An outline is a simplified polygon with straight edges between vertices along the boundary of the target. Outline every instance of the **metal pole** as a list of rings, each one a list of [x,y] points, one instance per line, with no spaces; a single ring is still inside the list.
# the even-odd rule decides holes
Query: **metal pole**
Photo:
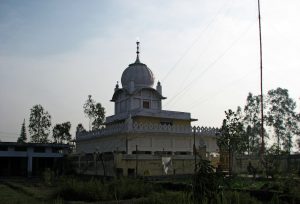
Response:
[[[261,105],[261,139],[262,143],[261,146],[261,156],[263,159],[264,151],[264,120],[263,103],[263,74],[262,57],[262,44],[261,27],[261,22],[260,5],[260,0],[258,0],[258,9],[259,27],[259,32],[260,50],[260,89],[261,95],[260,93]]]
[[[126,149],[126,154],[128,154],[128,134],[126,133],[125,143]]]
[[[136,145],[136,173],[135,177],[137,178],[138,172],[137,173],[138,169],[138,145]]]
[[[194,162],[194,178],[193,191],[194,195],[193,196],[194,203],[197,203],[195,197],[195,190],[196,186],[195,188],[197,182],[196,175],[196,170],[197,172],[196,165],[196,151],[195,140],[196,128],[194,125],[193,130],[193,146]]]
[[[194,161],[194,173],[196,173],[196,149],[195,142],[196,144],[195,139],[196,132],[195,134],[196,129],[194,126],[193,131],[193,147]]]

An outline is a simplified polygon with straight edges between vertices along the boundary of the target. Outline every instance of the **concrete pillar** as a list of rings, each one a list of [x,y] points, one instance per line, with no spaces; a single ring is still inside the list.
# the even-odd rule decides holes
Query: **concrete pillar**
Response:
[[[28,157],[27,168],[27,173],[28,177],[31,177],[32,175],[32,156],[30,156]]]
[[[33,147],[28,147],[27,152],[27,176],[30,177],[32,176],[32,159]]]

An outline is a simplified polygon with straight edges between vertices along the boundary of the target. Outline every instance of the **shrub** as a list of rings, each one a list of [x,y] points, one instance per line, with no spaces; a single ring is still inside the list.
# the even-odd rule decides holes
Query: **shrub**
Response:
[[[73,178],[66,178],[62,180],[57,195],[67,200],[69,200],[80,201],[78,200],[85,201],[110,200],[108,199],[112,198],[109,193],[105,193],[105,188],[103,184],[99,181],[98,180],[92,179],[88,181],[81,181],[77,179]]]
[[[53,185],[54,180],[55,176],[54,177],[54,172],[48,168],[47,167],[43,173],[43,179],[46,185],[50,186]]]
[[[220,190],[221,180],[222,177],[214,172],[214,168],[210,163],[208,160],[205,160],[201,158],[200,157],[199,161],[196,166],[196,172],[194,176],[193,189],[193,199],[199,203],[205,203],[206,201],[210,202]]]

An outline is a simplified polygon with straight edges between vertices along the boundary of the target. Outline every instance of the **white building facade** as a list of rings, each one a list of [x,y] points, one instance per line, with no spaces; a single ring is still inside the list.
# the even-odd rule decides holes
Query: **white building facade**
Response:
[[[122,87],[117,83],[111,100],[115,106],[115,111],[114,115],[107,117],[105,127],[99,130],[86,132],[76,132],[76,152],[81,153],[108,152],[120,152],[128,154],[144,154],[159,155],[163,154],[170,155],[193,155],[194,143],[196,148],[206,146],[207,153],[218,152],[218,148],[216,142],[216,134],[218,130],[216,128],[196,127],[191,127],[191,122],[195,121],[188,112],[182,112],[162,110],[162,100],[167,99],[163,95],[161,83],[158,81],[154,89],[154,83],[155,79],[153,74],[146,64],[141,63],[139,57],[139,42],[137,42],[137,54],[136,61],[128,66],[124,71],[121,78]]]

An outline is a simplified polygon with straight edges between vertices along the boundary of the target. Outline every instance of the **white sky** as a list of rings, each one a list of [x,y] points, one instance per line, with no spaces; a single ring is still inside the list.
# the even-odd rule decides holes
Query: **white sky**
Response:
[[[141,40],[140,58],[153,72],[156,79],[161,81],[163,88],[163,95],[167,97],[163,104],[163,109],[190,112],[193,118],[198,118],[196,125],[220,127],[225,111],[230,108],[235,110],[238,105],[243,107],[249,92],[259,95],[259,51],[257,9],[257,0],[194,0],[184,1],[138,0],[100,1],[68,0],[36,1],[0,0],[0,140],[5,141],[17,141],[24,117],[28,126],[30,108],[36,104],[40,104],[52,115],[52,124],[70,121],[72,125],[72,132],[74,136],[76,124],[81,123],[88,128],[88,120],[83,113],[83,104],[89,94],[106,108],[107,116],[113,114],[113,104],[110,100],[112,96],[116,81],[120,81],[123,70],[136,59],[136,36]],[[261,0],[262,21],[264,76],[264,92],[279,87],[288,89],[291,96],[299,105],[300,47],[300,0]]]

